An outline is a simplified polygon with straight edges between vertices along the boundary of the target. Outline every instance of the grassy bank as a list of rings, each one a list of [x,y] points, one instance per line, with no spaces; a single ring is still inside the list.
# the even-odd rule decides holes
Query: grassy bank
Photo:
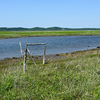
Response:
[[[23,74],[22,67],[23,67],[22,63],[22,59],[18,60],[19,59],[15,59],[12,61],[9,58],[8,61],[5,63],[9,62],[8,65],[8,67],[4,68],[1,69],[0,76],[0,99],[7,100],[13,100],[15,99],[20,100],[18,99],[25,100],[99,100],[100,98],[100,50],[98,49],[94,50],[92,50],[81,52],[76,52],[68,54],[60,54],[55,56],[59,57],[60,59],[51,59],[50,58],[46,60],[46,64],[44,65],[41,64],[41,59],[36,61],[38,63],[36,68],[29,59],[27,62],[26,72],[27,73]],[[64,56],[65,57],[61,59],[60,56]],[[11,64],[10,63],[9,65],[10,61],[12,62]],[[4,65],[3,62],[2,65]]]
[[[36,36],[58,36],[71,35],[100,35],[100,31],[0,31],[0,39],[9,38],[25,37]]]

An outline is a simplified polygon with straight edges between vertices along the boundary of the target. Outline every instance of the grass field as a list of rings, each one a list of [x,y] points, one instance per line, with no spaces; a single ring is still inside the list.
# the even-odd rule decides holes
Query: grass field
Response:
[[[0,39],[9,38],[13,38],[24,37],[37,36],[58,36],[71,35],[100,35],[100,31],[0,31]]]
[[[67,54],[60,54],[56,56],[64,55],[63,56],[67,57],[63,59],[47,60],[45,65],[40,64],[41,60],[39,61],[35,61],[38,63],[36,68],[29,59],[27,62],[26,73],[24,74],[22,69],[23,65],[22,58],[18,59],[6,59],[5,61],[1,61],[0,64],[1,64],[0,67],[2,67],[0,73],[0,99],[3,100],[20,100],[18,99],[25,100],[99,100],[100,98],[100,49],[95,49],[97,50],[92,50],[76,52]]]

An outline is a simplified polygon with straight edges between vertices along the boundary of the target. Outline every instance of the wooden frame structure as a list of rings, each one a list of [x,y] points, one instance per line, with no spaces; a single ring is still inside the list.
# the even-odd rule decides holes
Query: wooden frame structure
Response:
[[[36,64],[30,53],[29,48],[28,50],[28,46],[40,45],[44,45],[44,49],[43,58],[43,64],[45,64],[45,60],[46,50],[46,44],[44,43],[27,43],[25,47],[25,51],[23,64],[23,70],[24,74],[25,72],[26,67],[25,69],[26,66],[27,54],[28,53],[34,64],[36,67]]]

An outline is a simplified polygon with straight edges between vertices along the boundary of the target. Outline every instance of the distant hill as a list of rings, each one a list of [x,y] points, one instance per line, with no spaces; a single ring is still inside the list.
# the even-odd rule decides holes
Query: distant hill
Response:
[[[66,30],[64,31],[71,30],[100,30],[100,28],[68,28],[54,27],[50,27],[46,28],[40,27],[29,28],[17,27],[8,28],[6,27],[0,27],[0,31],[62,31]]]

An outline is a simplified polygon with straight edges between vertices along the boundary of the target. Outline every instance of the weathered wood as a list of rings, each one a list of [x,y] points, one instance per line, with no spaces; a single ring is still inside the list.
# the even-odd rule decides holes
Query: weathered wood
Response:
[[[46,44],[44,43],[27,43],[25,47],[25,51],[23,64],[23,72],[25,73],[26,66],[27,54],[28,53],[35,66],[36,66],[36,64],[30,53],[30,51],[27,46],[38,45],[44,45],[44,49],[43,60],[43,64],[45,64],[45,60],[46,50]],[[20,45],[21,47],[21,42]],[[21,52],[22,52],[22,51],[21,50]]]
[[[26,46],[30,46],[37,45],[44,45],[44,49],[43,60],[43,64],[45,64],[45,60],[46,48],[46,44],[44,43],[27,43]]]
[[[36,66],[36,64],[29,51],[30,50],[27,50],[29,55],[35,66]]]
[[[27,46],[27,50],[29,54],[30,52],[30,51]]]
[[[28,46],[37,45],[45,45],[45,43],[27,43],[26,45]]]
[[[24,59],[23,64],[23,72],[25,73],[26,66],[27,54],[27,46],[25,49]]]
[[[43,60],[43,64],[45,64],[45,59],[46,49],[46,45],[44,45],[44,49]]]
[[[23,52],[21,42],[19,42],[20,48],[21,55],[23,56],[24,50]]]

